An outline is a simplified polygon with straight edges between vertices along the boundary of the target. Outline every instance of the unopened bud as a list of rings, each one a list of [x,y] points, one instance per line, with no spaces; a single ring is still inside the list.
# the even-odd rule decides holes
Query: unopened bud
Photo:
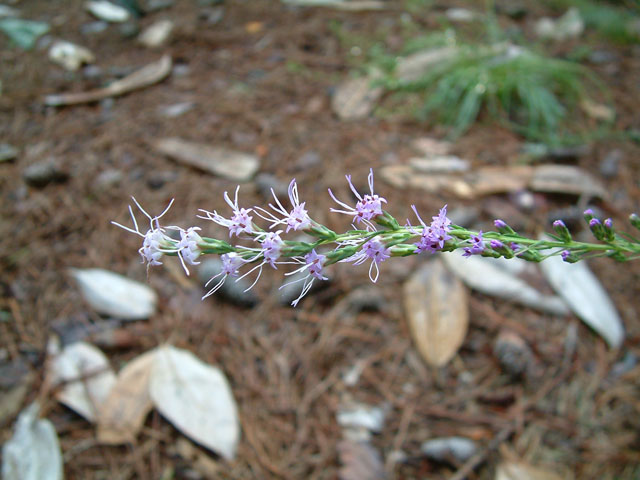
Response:
[[[515,234],[516,232],[508,225],[502,220],[501,219],[498,219],[494,220],[494,225],[499,232],[503,234]]]
[[[589,222],[589,227],[593,234],[596,239],[601,241],[605,241],[606,239],[605,229],[601,222],[596,218],[592,218]]]
[[[566,243],[571,242],[572,238],[570,233],[564,222],[561,220],[555,220],[553,223],[554,230],[560,239]]]
[[[373,219],[377,224],[392,230],[398,230],[401,228],[399,224],[395,218],[387,212],[383,210],[383,214],[375,216]]]
[[[633,227],[634,227],[639,230],[640,230],[640,216],[638,216],[638,215],[634,213],[630,215],[629,220]]]

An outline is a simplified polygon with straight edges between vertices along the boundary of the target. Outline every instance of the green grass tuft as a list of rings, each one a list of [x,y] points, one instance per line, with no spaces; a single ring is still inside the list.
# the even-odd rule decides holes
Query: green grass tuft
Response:
[[[507,43],[490,46],[460,46],[454,56],[431,67],[418,79],[404,82],[391,73],[384,82],[385,87],[393,91],[420,93],[424,101],[418,113],[422,119],[451,126],[451,133],[454,137],[463,134],[478,118],[483,109],[499,120],[527,137],[557,143],[561,135],[578,130],[567,125],[571,112],[576,109],[581,99],[596,91],[602,94],[602,88],[593,74],[586,68],[573,62],[545,57],[529,50]]]

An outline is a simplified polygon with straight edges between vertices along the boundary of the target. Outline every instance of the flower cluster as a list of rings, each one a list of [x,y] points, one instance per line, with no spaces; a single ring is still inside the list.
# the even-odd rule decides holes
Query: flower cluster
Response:
[[[205,284],[208,289],[203,298],[209,297],[221,288],[230,277],[238,280],[254,274],[254,280],[249,289],[257,283],[265,267],[276,269],[281,265],[295,265],[294,269],[285,273],[293,279],[281,287],[298,283],[302,284],[299,296],[292,303],[295,307],[316,282],[328,280],[324,269],[333,263],[344,262],[359,265],[369,262],[369,278],[376,283],[380,274],[380,264],[392,257],[462,250],[465,257],[475,255],[510,258],[516,257],[538,262],[556,254],[569,264],[593,256],[608,256],[620,261],[640,258],[640,240],[615,230],[611,219],[599,220],[590,209],[584,212],[584,217],[595,238],[602,243],[575,242],[562,219],[555,221],[549,239],[537,240],[518,235],[504,220],[494,220],[495,231],[472,231],[453,224],[447,216],[447,204],[428,223],[424,222],[415,205],[411,206],[420,225],[401,225],[383,207],[387,200],[374,192],[374,175],[371,169],[368,176],[369,193],[361,194],[354,185],[350,175],[346,176],[347,183],[356,200],[354,206],[338,199],[330,188],[329,195],[340,206],[329,210],[351,217],[353,230],[339,234],[313,220],[306,209],[306,202],[300,201],[296,179],[288,185],[288,207],[271,191],[274,201],[266,207],[240,207],[238,186],[232,200],[226,191],[223,196],[231,211],[229,216],[201,209],[199,218],[211,221],[227,229],[229,238],[237,237],[236,244],[213,238],[202,237],[200,227],[161,226],[160,220],[168,211],[174,200],[159,215],[152,217],[133,199],[134,203],[149,221],[149,229],[142,232],[130,205],[129,210],[133,223],[133,229],[112,221],[116,225],[143,238],[139,253],[147,267],[161,265],[164,256],[178,256],[187,275],[189,265],[198,265],[200,256],[207,254],[219,254],[222,269]],[[290,232],[303,232],[315,239],[311,242],[283,239]],[[640,217],[634,214],[630,218],[631,225],[640,231]],[[254,218],[268,222],[266,230],[254,222]]]

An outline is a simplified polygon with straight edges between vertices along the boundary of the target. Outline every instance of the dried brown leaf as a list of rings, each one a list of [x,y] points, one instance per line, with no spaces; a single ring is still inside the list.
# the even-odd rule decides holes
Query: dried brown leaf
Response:
[[[440,259],[436,258],[422,266],[404,285],[404,303],[409,325],[413,339],[420,353],[426,362],[437,367],[445,365],[455,354],[465,338],[468,326],[468,298],[466,289],[460,280],[446,269]]]
[[[119,373],[114,386],[99,412],[97,421],[98,425],[97,438],[101,443],[110,444],[117,444],[129,442],[134,442],[136,437],[143,425],[146,417],[153,407],[149,391],[149,381],[156,353],[155,349],[136,358],[126,365]]]
[[[563,480],[563,477],[551,471],[535,467],[522,462],[503,462],[497,467],[495,480]]]
[[[386,476],[379,453],[368,443],[344,440],[338,443],[337,448],[341,464],[343,465],[339,472],[339,480],[384,480]]]
[[[60,106],[94,102],[109,97],[117,96],[152,85],[162,80],[170,73],[172,65],[172,61],[170,56],[166,55],[159,60],[149,64],[127,76],[110,84],[106,87],[85,92],[62,94],[47,95],[44,100],[44,103],[49,106]]]

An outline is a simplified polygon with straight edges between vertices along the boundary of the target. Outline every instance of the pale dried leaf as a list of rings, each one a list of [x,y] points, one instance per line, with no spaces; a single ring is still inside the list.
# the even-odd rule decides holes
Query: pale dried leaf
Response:
[[[236,405],[229,385],[223,373],[218,369],[202,362],[190,352],[167,345],[159,348],[156,354],[150,381],[150,394],[155,407],[185,435],[229,460],[234,458],[240,432]]]
[[[152,368],[155,361],[156,349],[143,354],[129,362],[118,374],[116,382],[100,410],[97,421],[98,425],[97,435],[98,441],[107,444],[117,444],[129,442],[134,442],[137,435],[141,429],[148,414],[153,407],[149,391],[149,386]]]
[[[112,82],[108,87],[77,93],[59,94],[47,95],[44,100],[44,103],[49,106],[57,106],[70,105],[93,102],[109,97],[119,96],[134,90],[140,89],[154,84],[162,80],[170,73],[172,65],[172,61],[170,56],[166,55],[159,60],[147,65],[127,76],[119,80]]]
[[[402,82],[411,82],[417,80],[426,72],[431,68],[443,62],[451,60],[458,52],[457,47],[442,47],[418,52],[399,60],[396,69],[396,77]]]
[[[440,259],[436,258],[420,268],[404,285],[404,303],[409,325],[414,342],[425,361],[431,365],[439,367],[444,365],[455,355],[465,338],[468,326],[468,298],[466,290],[458,278],[445,269]]]
[[[145,285],[109,271],[100,269],[70,269],[70,273],[77,281],[84,298],[98,313],[126,320],[135,320],[148,318],[156,311],[157,295],[152,289]]]
[[[383,480],[387,477],[379,453],[368,443],[344,440],[338,443],[337,448],[340,460],[342,466],[339,471],[339,480]]]
[[[565,262],[558,256],[553,256],[541,262],[540,266],[544,275],[553,288],[566,302],[577,316],[604,338],[611,347],[616,348],[620,346],[624,339],[624,329],[621,318],[609,296],[596,277],[589,269],[585,262],[570,264]]]
[[[580,102],[580,106],[585,113],[592,118],[602,121],[609,122],[613,121],[615,118],[615,111],[610,107],[606,105],[597,103],[589,99],[585,98]]]
[[[154,147],[157,151],[170,157],[182,163],[235,181],[242,182],[250,180],[259,169],[259,159],[253,155],[198,143],[183,140],[179,138],[165,138],[155,142]]]
[[[495,480],[563,480],[563,477],[551,471],[535,467],[522,462],[504,462],[497,466]]]
[[[331,103],[332,108],[341,120],[349,120],[360,119],[368,116],[375,107],[376,103],[383,93],[382,87],[373,87],[372,83],[375,79],[371,77],[350,78],[338,86],[332,98]]]
[[[559,298],[555,296],[544,295],[513,274],[503,267],[503,262],[488,258],[478,256],[464,257],[461,251],[443,253],[442,257],[448,268],[460,278],[467,286],[482,293],[518,303],[538,310],[556,315],[566,315],[569,311],[567,305]]]
[[[33,372],[29,372],[22,378],[18,384],[6,391],[2,391],[0,398],[0,425],[4,424],[6,420],[14,416],[19,411],[23,401],[30,389],[35,379],[35,376]]]
[[[300,6],[315,7],[321,6],[334,8],[338,10],[349,11],[357,11],[380,10],[384,9],[387,6],[385,2],[377,0],[282,0],[283,3]]]
[[[52,356],[48,365],[48,382],[54,387],[60,386],[56,393],[56,399],[93,423],[96,419],[99,411],[115,383],[116,378],[105,355],[94,346],[84,342],[76,342],[64,348],[61,353]]]
[[[607,198],[606,188],[587,172],[577,167],[566,165],[554,165],[550,164],[536,167],[529,186],[533,191],[580,195],[589,195],[603,198]]]
[[[63,476],[63,465],[59,442],[55,429],[49,420],[38,418],[39,408],[38,403],[33,403],[19,415],[12,438],[3,446],[2,455],[2,479],[7,480],[61,480]]]

